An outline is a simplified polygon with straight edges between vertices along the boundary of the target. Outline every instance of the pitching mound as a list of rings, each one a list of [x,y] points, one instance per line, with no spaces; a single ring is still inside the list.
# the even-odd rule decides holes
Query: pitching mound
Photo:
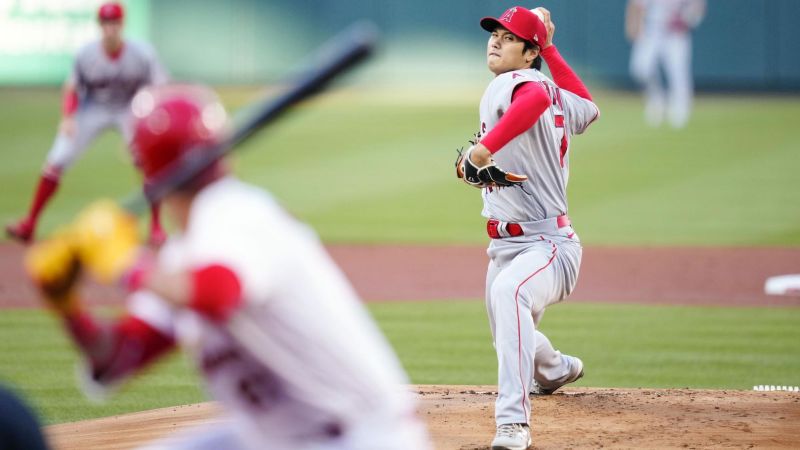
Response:
[[[710,390],[682,390],[568,388],[552,396],[533,397],[534,417],[533,422],[534,448],[669,448],[727,447],[732,448],[797,448],[800,442],[800,395],[796,393]],[[224,420],[215,404],[204,404],[181,406],[48,427],[47,431],[55,450],[75,449],[116,450],[129,449],[184,427]],[[495,386],[415,386],[420,404],[420,415],[427,423],[437,449],[487,449],[494,432],[493,407],[495,396]]]

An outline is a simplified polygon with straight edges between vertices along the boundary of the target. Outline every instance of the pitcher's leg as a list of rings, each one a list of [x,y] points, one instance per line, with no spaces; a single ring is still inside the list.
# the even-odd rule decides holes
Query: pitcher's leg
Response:
[[[555,247],[548,243],[542,242],[533,245],[499,272],[492,283],[490,290],[492,312],[495,322],[495,344],[498,360],[498,396],[495,413],[497,425],[516,423],[528,423],[530,412],[530,403],[528,395],[533,377],[533,369],[536,346],[536,337],[532,311],[536,303],[546,304],[553,292],[553,263],[556,253]]]
[[[495,279],[500,272],[500,268],[490,258],[487,270],[485,289],[485,305],[486,307],[488,320],[492,337],[492,342],[495,346],[495,333],[496,323],[494,313],[493,298],[491,294],[491,287]]]
[[[568,356],[555,349],[549,339],[543,334],[536,329],[535,334],[536,347],[534,363],[534,379],[540,386],[551,386],[567,379],[571,376],[572,364]]]
[[[529,423],[530,403],[528,396],[533,372],[533,362],[535,347],[534,325],[530,312],[531,308],[526,299],[516,294],[518,286],[524,280],[517,277],[515,272],[505,269],[494,281],[491,288],[492,306],[492,313],[495,323],[495,346],[498,362],[498,394],[495,413],[497,425],[516,423]]]
[[[583,370],[583,363],[577,358],[563,354],[554,348],[550,340],[537,329],[547,307],[568,297],[573,291],[576,286],[582,257],[582,249],[579,242],[571,240],[561,240],[558,245],[557,257],[552,266],[553,279],[551,283],[553,289],[550,293],[544,292],[540,293],[534,305],[532,316],[536,327],[535,336],[536,347],[534,359],[534,388],[531,392],[544,393],[551,393],[556,389],[579,378]]]

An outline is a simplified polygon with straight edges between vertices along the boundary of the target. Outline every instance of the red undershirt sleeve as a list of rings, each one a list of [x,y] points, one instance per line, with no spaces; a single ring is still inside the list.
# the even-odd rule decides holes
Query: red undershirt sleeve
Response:
[[[213,264],[196,269],[192,274],[192,283],[193,287],[192,296],[189,302],[189,306],[214,321],[225,322],[231,315],[242,303],[242,290],[241,283],[237,275],[230,268],[217,264]]]
[[[552,45],[542,50],[541,55],[546,62],[549,68],[554,81],[559,88],[565,89],[577,95],[582,98],[592,101],[592,97],[589,91],[582,81],[566,62],[560,54],[555,45]]]
[[[507,143],[533,126],[544,112],[551,105],[551,100],[544,88],[540,84],[533,82],[527,82],[517,85],[512,96],[511,105],[492,130],[485,136],[480,141],[493,155],[504,147]]]

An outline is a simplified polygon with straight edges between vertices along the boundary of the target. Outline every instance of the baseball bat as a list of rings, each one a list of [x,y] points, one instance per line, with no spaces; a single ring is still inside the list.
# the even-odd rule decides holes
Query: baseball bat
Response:
[[[273,123],[294,105],[324,90],[333,79],[358,65],[371,55],[376,45],[378,35],[376,27],[371,22],[357,22],[322,46],[311,60],[313,65],[310,69],[289,79],[296,79],[287,90],[275,98],[255,102],[243,109],[250,112],[225,139],[214,145],[200,149],[187,151],[178,162],[168,167],[164,173],[158,174],[152,182],[145,185],[144,196],[137,194],[131,200],[123,202],[123,207],[134,213],[141,213],[147,206],[147,202],[159,201],[171,192],[194,177],[217,160],[230,152],[266,126]]]

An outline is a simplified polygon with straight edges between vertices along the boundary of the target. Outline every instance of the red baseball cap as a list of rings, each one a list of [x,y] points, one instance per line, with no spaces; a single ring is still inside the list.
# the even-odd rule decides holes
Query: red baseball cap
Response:
[[[97,12],[98,21],[109,21],[122,20],[124,17],[124,10],[121,4],[117,2],[108,2],[101,5]]]
[[[541,19],[533,12],[527,8],[521,6],[517,6],[507,9],[499,18],[489,17],[483,17],[480,22],[481,27],[492,33],[499,26],[503,27],[521,39],[537,45],[542,49],[547,38],[547,30]]]

